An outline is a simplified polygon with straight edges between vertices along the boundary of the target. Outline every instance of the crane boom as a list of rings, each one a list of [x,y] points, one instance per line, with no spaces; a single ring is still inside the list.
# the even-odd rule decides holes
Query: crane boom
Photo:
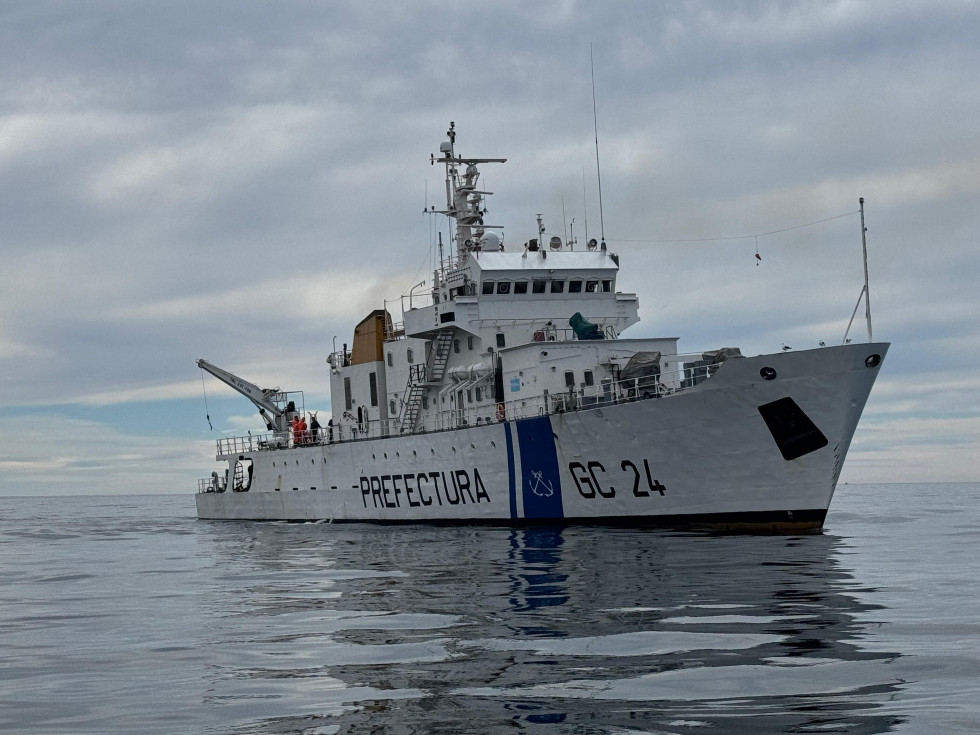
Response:
[[[258,409],[266,424],[268,429],[281,432],[287,430],[286,408],[277,404],[283,402],[285,396],[278,387],[273,389],[262,389],[254,384],[210,363],[203,359],[198,359],[197,366],[206,371],[249,399]]]

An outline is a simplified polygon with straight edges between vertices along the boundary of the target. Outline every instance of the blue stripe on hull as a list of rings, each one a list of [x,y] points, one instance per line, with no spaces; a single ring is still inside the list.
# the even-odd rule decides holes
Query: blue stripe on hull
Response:
[[[514,453],[512,434],[513,423],[507,423],[504,427],[506,446],[508,469],[508,481],[509,499],[510,515],[511,519],[517,519],[517,513]]]
[[[556,448],[550,418],[546,416],[516,421],[522,473],[521,479],[524,517],[531,519],[560,519],[564,517],[561,491],[561,486]]]

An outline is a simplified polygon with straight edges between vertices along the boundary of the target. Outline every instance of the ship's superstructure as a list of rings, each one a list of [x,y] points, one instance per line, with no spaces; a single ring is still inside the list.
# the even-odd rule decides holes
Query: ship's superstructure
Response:
[[[485,223],[489,192],[480,188],[480,166],[506,160],[458,156],[452,124],[436,158],[446,171],[446,214],[456,224],[449,255],[441,257],[428,294],[403,296],[400,322],[386,309],[375,310],[356,326],[351,344],[329,355],[332,419],[325,427],[301,425],[303,410],[277,389],[264,391],[208,363],[201,365],[255,402],[270,428],[269,436],[219,440],[218,459],[229,463],[226,472],[201,481],[197,498],[201,518],[512,521],[621,518],[662,522],[819,526],[830,502],[843,459],[887,345],[878,343],[746,358],[732,346],[693,354],[679,354],[676,337],[625,339],[620,334],[639,321],[637,295],[618,291],[619,257],[593,238],[584,245],[546,234],[539,216],[536,236],[516,247],[505,245],[502,228]]]

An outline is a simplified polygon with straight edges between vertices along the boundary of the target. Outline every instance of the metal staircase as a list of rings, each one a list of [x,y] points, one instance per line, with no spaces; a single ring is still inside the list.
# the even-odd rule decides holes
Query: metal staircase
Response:
[[[444,380],[446,367],[450,356],[454,332],[453,326],[439,331],[433,344],[433,349],[431,357],[431,368],[430,383],[440,383]]]
[[[428,365],[415,365],[410,371],[404,394],[400,430],[402,434],[414,433],[422,408],[421,404],[424,391],[427,386],[441,383],[444,379],[453,341],[454,327],[440,329],[433,341],[429,356]]]

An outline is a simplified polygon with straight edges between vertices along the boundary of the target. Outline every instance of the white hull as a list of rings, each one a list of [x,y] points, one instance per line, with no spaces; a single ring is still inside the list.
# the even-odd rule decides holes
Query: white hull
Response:
[[[252,459],[253,472],[248,492],[198,493],[197,516],[208,519],[514,523],[575,521],[594,522],[619,521],[679,525],[691,523],[733,526],[817,528],[823,524],[847,450],[880,365],[866,366],[869,355],[884,357],[889,345],[875,342],[727,361],[709,380],[673,395],[539,417],[454,430],[287,449],[255,451],[222,460]],[[767,420],[759,406],[779,405],[787,399],[806,415],[800,425],[793,413]],[[772,367],[778,376],[768,381],[759,376],[761,368]],[[771,422],[782,422],[784,429],[771,429]]]

